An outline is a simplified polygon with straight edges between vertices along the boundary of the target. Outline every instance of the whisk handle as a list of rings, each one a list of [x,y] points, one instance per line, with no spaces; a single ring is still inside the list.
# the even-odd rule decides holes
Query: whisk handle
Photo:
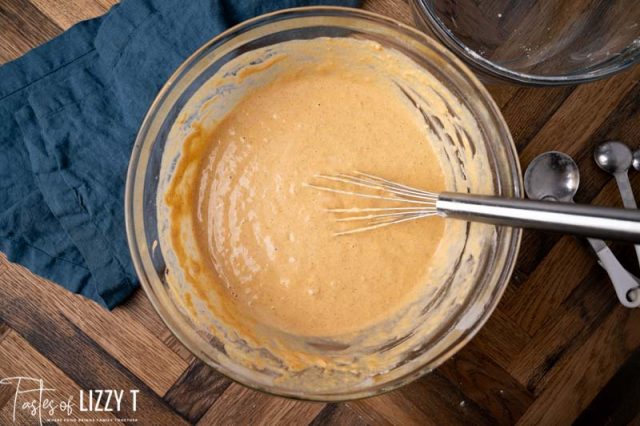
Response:
[[[441,216],[499,225],[546,230],[611,240],[621,240],[640,243],[640,210],[615,208],[576,204],[563,202],[542,201],[453,193],[441,193],[436,203],[436,209]]]

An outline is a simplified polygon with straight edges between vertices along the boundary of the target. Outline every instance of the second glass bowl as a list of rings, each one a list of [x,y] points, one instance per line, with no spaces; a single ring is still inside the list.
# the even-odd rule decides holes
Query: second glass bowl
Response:
[[[437,38],[476,71],[488,82],[502,82],[541,86],[577,84],[603,78],[621,71],[640,61],[640,9],[636,0],[559,0],[523,1],[499,0],[488,2],[478,2],[454,0],[411,0],[414,18],[418,27]]]

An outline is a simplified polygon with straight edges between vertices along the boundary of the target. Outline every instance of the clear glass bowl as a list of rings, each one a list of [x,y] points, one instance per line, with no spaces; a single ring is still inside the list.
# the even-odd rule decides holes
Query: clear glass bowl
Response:
[[[530,85],[565,85],[581,83],[603,78],[623,70],[640,61],[640,10],[637,0],[523,0],[519,1],[503,0],[479,2],[452,0],[411,0],[415,22],[419,28],[434,36],[460,57],[488,82],[497,81]]]
[[[403,53],[438,77],[472,113],[478,123],[483,140],[473,141],[487,152],[492,183],[496,193],[504,196],[521,197],[521,173],[516,151],[507,127],[496,105],[476,77],[453,55],[424,34],[390,19],[355,9],[319,7],[281,11],[256,18],[233,28],[216,37],[192,55],[170,78],[153,103],[140,129],[131,158],[126,188],[126,218],[128,239],[133,260],[143,288],[161,317],[180,341],[198,357],[227,376],[247,386],[274,394],[312,400],[335,401],[375,395],[403,385],[430,371],[450,357],[472,338],[486,321],[497,304],[509,280],[516,259],[521,233],[519,229],[492,227],[492,235],[477,260],[477,274],[467,275],[458,268],[454,270],[451,279],[472,280],[462,300],[449,315],[430,328],[428,336],[409,352],[392,368],[356,387],[344,386],[337,382],[324,389],[308,388],[302,383],[294,387],[265,379],[264,372],[239,368],[214,339],[194,323],[173,297],[165,278],[166,266],[163,251],[168,248],[159,246],[157,202],[161,165],[169,131],[183,107],[198,89],[225,63],[242,53],[290,40],[324,37],[350,37],[372,40]],[[425,319],[429,319],[429,307],[420,305]],[[467,226],[467,233],[474,232],[474,224]],[[444,285],[439,293],[447,293],[449,286]],[[416,327],[428,327],[422,321]]]

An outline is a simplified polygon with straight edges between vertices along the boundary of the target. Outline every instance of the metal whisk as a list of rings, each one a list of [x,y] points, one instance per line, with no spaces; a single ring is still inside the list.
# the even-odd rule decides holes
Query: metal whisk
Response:
[[[334,233],[338,235],[342,235],[361,232],[416,219],[437,215],[436,206],[438,194],[421,190],[397,183],[372,175],[356,171],[353,175],[341,174],[333,176],[329,175],[316,175],[316,178],[378,191],[379,194],[366,193],[340,189],[314,184],[308,184],[307,186],[324,191],[365,198],[404,203],[406,206],[390,207],[374,207],[330,208],[326,211],[338,214],[356,214],[352,216],[343,216],[335,219],[339,222],[365,221],[365,225],[344,231]]]
[[[470,221],[518,227],[547,230],[599,238],[640,242],[640,211],[623,209],[549,201],[541,201],[457,193],[436,193],[422,190],[363,172],[354,172],[351,174],[315,175],[315,181],[305,185],[320,190],[353,197],[377,200],[393,205],[369,207],[329,208],[328,211],[335,214],[337,222],[353,222],[359,224],[352,228],[334,233],[336,235],[344,235],[367,231],[399,223],[436,215]]]

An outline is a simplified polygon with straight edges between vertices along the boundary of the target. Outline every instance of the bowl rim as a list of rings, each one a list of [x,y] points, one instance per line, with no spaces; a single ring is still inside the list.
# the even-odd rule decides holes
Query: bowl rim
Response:
[[[144,190],[139,184],[146,173],[146,165],[142,168],[141,158],[145,145],[146,136],[160,106],[183,74],[204,51],[217,44],[221,46],[234,36],[252,28],[273,23],[272,19],[278,17],[280,21],[292,18],[346,16],[357,19],[363,19],[371,23],[407,32],[450,61],[478,92],[485,106],[504,136],[503,144],[507,158],[509,177],[513,182],[513,196],[523,197],[523,185],[521,167],[516,147],[509,129],[497,105],[485,87],[467,65],[435,40],[419,30],[389,17],[355,8],[332,6],[309,6],[279,10],[258,16],[242,22],[222,32],[205,43],[180,64],[167,80],[150,105],[136,136],[129,163],[125,187],[125,224],[131,257],[142,287],[154,308],[166,326],[179,341],[198,358],[231,380],[249,388],[277,396],[313,401],[333,402],[360,399],[385,393],[398,388],[432,371],[466,345],[479,331],[489,318],[502,298],[514,269],[522,238],[522,228],[507,228],[511,238],[505,241],[504,267],[496,275],[497,284],[481,315],[477,318],[472,326],[466,330],[463,338],[457,340],[430,362],[426,363],[373,391],[368,389],[335,395],[327,394],[305,394],[275,391],[247,383],[234,373],[217,364],[212,363],[204,353],[193,346],[179,330],[181,326],[172,316],[168,315],[152,284],[142,259],[143,255],[149,257],[147,250],[141,250],[137,236],[138,226],[144,234],[144,220],[138,224],[136,220],[136,189]]]
[[[442,43],[456,54],[466,61],[467,65],[471,67],[478,72],[496,80],[513,82],[527,86],[541,87],[573,85],[600,80],[623,71],[640,62],[640,50],[629,60],[621,64],[607,66],[590,72],[556,75],[529,74],[515,71],[497,64],[476,53],[474,49],[469,48],[457,38],[453,34],[429,5],[427,0],[411,0],[412,7],[414,14],[414,21],[421,20],[415,24],[426,24],[429,29],[438,39]]]

